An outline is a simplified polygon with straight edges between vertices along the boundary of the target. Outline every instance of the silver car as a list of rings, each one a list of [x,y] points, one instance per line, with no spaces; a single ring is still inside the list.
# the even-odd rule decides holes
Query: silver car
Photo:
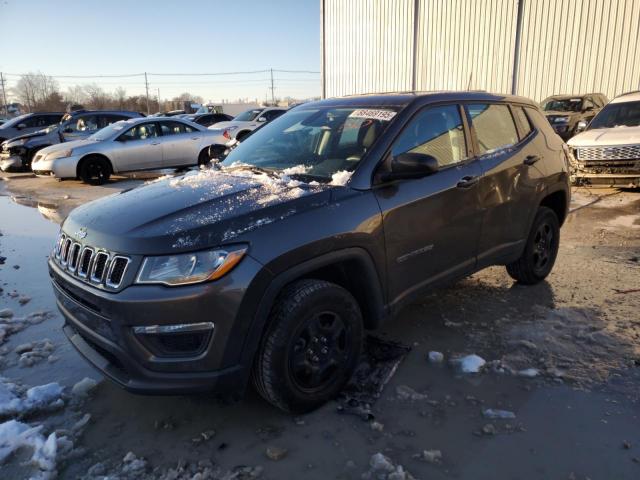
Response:
[[[210,130],[191,122],[182,119],[157,117],[153,118],[146,117],[117,122],[100,130],[86,139],[58,144],[40,150],[33,159],[32,169],[37,176],[53,176],[57,178],[79,178],[89,184],[104,184],[112,174],[140,170],[186,167],[205,164],[209,161],[208,148],[214,144],[223,144],[227,141],[220,130]]]

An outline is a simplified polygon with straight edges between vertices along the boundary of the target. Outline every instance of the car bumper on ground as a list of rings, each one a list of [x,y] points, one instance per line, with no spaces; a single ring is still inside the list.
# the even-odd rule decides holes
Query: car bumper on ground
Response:
[[[59,158],[52,160],[43,159],[35,160],[32,164],[32,171],[38,176],[48,177],[53,176],[57,178],[77,178],[77,167],[80,157],[78,156],[72,156],[70,157]]]
[[[0,154],[0,170],[7,172],[18,171],[25,169],[23,163],[21,156],[14,155]]]
[[[246,385],[249,369],[241,364],[241,352],[246,336],[236,334],[240,315],[240,305],[248,283],[262,266],[248,256],[230,273],[218,281],[197,285],[170,288],[159,285],[132,285],[116,293],[108,292],[89,286],[65,273],[53,261],[48,263],[58,307],[65,319],[64,332],[77,350],[94,366],[119,385],[132,392],[148,394],[179,394],[204,391],[226,392],[231,395],[241,391]],[[172,333],[139,333],[140,329],[146,327],[200,324],[205,322],[212,324],[212,329],[200,331],[189,338]]]

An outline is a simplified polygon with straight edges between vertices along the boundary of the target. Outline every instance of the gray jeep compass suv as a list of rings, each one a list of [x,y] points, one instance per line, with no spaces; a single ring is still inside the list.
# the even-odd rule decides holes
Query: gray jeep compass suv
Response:
[[[475,92],[392,94],[338,98],[300,105],[252,134],[212,168],[158,181],[84,205],[68,215],[48,264],[59,308],[67,321],[63,329],[80,354],[122,387],[140,393],[174,393],[214,390],[221,394],[243,392],[250,379],[264,399],[287,411],[304,412],[317,407],[339,392],[356,367],[364,331],[376,328],[426,291],[492,265],[505,265],[508,273],[521,284],[540,283],[551,271],[558,251],[560,228],[567,214],[570,195],[566,148],[535,103],[524,98]]]

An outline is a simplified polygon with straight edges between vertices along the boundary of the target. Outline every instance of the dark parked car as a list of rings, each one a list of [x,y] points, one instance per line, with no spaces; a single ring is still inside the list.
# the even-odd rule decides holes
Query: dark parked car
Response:
[[[184,115],[183,118],[203,126],[208,127],[212,126],[220,122],[225,122],[230,121],[234,118],[232,116],[222,113],[204,113],[202,114],[194,114]]]
[[[0,127],[0,143],[17,136],[34,132],[45,128],[51,125],[59,123],[63,115],[61,112],[51,112],[49,113],[31,113],[22,115],[5,121]]]
[[[52,145],[79,140],[87,138],[101,129],[118,121],[133,118],[144,117],[141,113],[128,111],[84,110],[77,110],[63,115],[59,123],[53,124],[48,127],[32,133],[20,135],[0,144],[0,170],[7,171],[19,171],[30,170],[32,162],[37,153],[41,150]]]
[[[264,399],[287,411],[305,412],[315,408],[339,393],[355,369],[365,330],[375,329],[429,290],[492,265],[506,265],[507,272],[521,284],[536,284],[550,273],[558,252],[560,228],[567,214],[570,195],[566,146],[553,132],[538,106],[525,98],[476,92],[354,96],[309,103],[296,107],[245,139],[215,168],[163,180],[93,202],[73,211],[64,222],[48,264],[58,305],[66,320],[64,331],[81,354],[118,384],[134,392],[171,394],[213,389],[222,394],[244,391],[250,378]]]
[[[541,104],[545,114],[555,132],[565,140],[567,140],[578,133],[584,130],[593,117],[608,103],[608,99],[604,94],[598,93],[578,95],[557,95],[546,98]]]

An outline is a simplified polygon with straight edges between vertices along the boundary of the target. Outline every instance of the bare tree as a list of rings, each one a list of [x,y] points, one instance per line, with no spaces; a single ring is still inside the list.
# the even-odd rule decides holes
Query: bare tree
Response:
[[[13,93],[18,99],[22,105],[26,106],[29,111],[47,110],[47,104],[54,94],[59,94],[59,88],[57,82],[53,78],[40,73],[35,73],[31,72],[21,76],[16,85],[13,89]]]
[[[115,101],[116,101],[120,110],[124,110],[127,98],[126,91],[125,87],[119,86],[121,87],[117,87],[115,91],[113,96]]]
[[[86,84],[83,86],[83,90],[87,98],[87,102],[88,106],[94,109],[98,110],[107,108],[111,103],[112,100],[109,94],[105,93],[105,92],[101,87],[94,83],[92,84]]]

